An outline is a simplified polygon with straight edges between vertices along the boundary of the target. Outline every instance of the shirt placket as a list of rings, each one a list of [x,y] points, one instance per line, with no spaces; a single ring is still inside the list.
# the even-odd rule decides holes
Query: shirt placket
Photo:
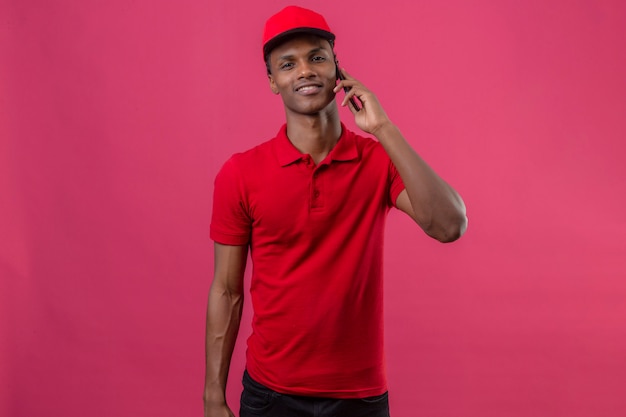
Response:
[[[309,201],[311,210],[319,210],[323,209],[325,200],[322,173],[325,167],[324,165],[316,166],[313,162],[311,157],[308,156],[304,158],[306,164],[310,171],[310,194]]]

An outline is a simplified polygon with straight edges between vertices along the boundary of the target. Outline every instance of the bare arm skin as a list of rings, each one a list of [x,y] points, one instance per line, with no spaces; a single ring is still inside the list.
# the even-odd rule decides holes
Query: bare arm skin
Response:
[[[461,237],[467,227],[466,209],[463,201],[459,194],[438,175],[415,151],[405,139],[399,130],[387,116],[375,95],[355,79],[342,70],[346,79],[338,83],[335,92],[339,92],[344,86],[350,89],[342,101],[342,106],[348,105],[355,117],[355,122],[362,130],[375,136],[386,151],[402,178],[405,188],[398,197],[396,203],[398,208],[409,215],[428,235],[442,242],[451,242]],[[363,103],[363,108],[357,112],[349,102],[350,98],[356,96]]]
[[[233,351],[239,329],[241,314],[243,306],[243,281],[248,251],[248,246],[231,246],[214,243],[214,279],[209,294],[207,311],[206,332],[206,371],[204,395],[204,411],[205,417],[235,417],[226,402],[225,393],[228,374]]]

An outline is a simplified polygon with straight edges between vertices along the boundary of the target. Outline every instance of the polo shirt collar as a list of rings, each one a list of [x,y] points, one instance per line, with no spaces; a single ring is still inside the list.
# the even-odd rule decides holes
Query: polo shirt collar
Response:
[[[332,161],[350,161],[358,158],[358,151],[353,132],[349,131],[343,123],[341,123],[342,133],[337,143],[330,153],[330,157]],[[289,140],[287,136],[287,125],[283,124],[276,137],[275,144],[275,148],[277,153],[278,161],[281,166],[286,166],[302,159],[306,155],[301,153]]]

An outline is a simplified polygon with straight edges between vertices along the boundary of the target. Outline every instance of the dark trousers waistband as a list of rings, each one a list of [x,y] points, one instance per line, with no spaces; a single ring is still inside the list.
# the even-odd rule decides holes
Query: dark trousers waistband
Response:
[[[378,417],[389,417],[388,393],[378,396],[359,399],[344,399],[298,396],[278,393],[252,379],[246,370],[243,377],[243,385],[244,389],[241,396],[241,402],[240,417]]]

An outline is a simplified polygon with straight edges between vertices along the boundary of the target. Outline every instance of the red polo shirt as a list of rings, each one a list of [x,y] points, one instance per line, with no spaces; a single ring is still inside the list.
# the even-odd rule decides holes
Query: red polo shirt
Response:
[[[247,352],[247,369],[253,379],[276,391],[289,394],[339,398],[360,398],[385,393],[386,387],[383,341],[382,262],[384,226],[387,213],[405,186],[380,143],[349,131],[342,125],[342,136],[328,156],[316,166],[309,155],[302,154],[289,142],[284,125],[275,138],[248,151],[230,157],[216,177],[210,238],[225,245],[249,245],[253,265],[251,292],[254,314]]]

